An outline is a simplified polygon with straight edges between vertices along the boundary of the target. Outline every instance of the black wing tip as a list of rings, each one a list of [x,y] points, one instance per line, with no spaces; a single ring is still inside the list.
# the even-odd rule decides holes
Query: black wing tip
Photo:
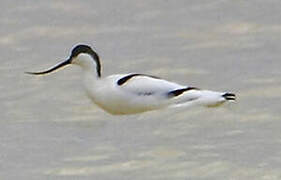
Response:
[[[231,101],[236,101],[236,95],[234,93],[230,93],[228,92],[226,93],[225,93],[222,95],[226,100]]]

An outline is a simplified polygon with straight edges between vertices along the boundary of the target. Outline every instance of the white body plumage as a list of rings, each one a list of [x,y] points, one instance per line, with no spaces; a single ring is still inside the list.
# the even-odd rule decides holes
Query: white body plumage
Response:
[[[70,58],[67,60],[46,71],[33,73],[29,72],[31,74],[39,75],[48,73],[68,64],[75,64],[81,67],[83,71],[84,86],[88,95],[92,100],[93,102],[106,111],[112,114],[132,114],[159,109],[171,107],[200,105],[207,106],[215,106],[223,103],[229,100],[235,100],[235,94],[232,93],[218,92],[206,90],[201,90],[197,88],[180,85],[176,83],[167,81],[153,76],[133,73],[129,74],[120,74],[103,77],[101,75],[101,67],[98,55],[87,45],[77,45],[72,51]]]

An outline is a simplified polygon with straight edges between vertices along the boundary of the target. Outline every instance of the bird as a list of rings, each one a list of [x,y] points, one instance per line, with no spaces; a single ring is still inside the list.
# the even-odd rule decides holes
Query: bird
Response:
[[[77,44],[72,48],[70,56],[65,60],[49,68],[49,69],[37,72],[24,72],[33,75],[43,75],[48,74],[69,65],[73,65],[80,66],[82,69],[83,82],[86,93],[95,104],[105,111],[113,115],[121,115],[142,113],[144,112],[168,108],[185,107],[197,106],[216,107],[228,101],[236,101],[236,94],[229,92],[221,92],[201,89],[193,86],[186,86],[160,78],[156,76],[138,73],[120,74],[111,75],[104,77],[101,72],[102,71],[100,57],[89,45],[83,44]]]

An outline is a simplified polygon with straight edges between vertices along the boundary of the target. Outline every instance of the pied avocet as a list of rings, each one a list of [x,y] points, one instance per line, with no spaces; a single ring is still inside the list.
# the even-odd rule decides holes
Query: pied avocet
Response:
[[[111,75],[104,78],[101,74],[101,63],[98,55],[90,46],[81,44],[76,46],[72,49],[70,57],[66,60],[45,71],[39,72],[27,72],[25,73],[36,75],[43,75],[70,64],[78,65],[82,68],[84,76],[84,85],[87,93],[94,103],[109,113],[114,114],[132,114],[170,107],[187,106],[201,105],[206,106],[214,106],[222,104],[227,101],[235,101],[235,94],[227,92],[218,92],[207,90],[202,90],[198,88],[189,86],[180,85],[176,83],[167,81],[157,77],[149,75],[132,73],[128,74],[123,74]]]

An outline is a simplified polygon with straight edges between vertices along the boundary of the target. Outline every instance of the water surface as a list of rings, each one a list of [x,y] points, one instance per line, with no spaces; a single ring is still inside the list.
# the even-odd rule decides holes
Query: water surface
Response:
[[[226,0],[206,1],[189,0],[185,1],[113,1],[58,1],[2,1],[0,16],[0,62],[0,102],[0,177],[4,179],[123,179],[179,179],[210,180],[241,179],[273,180],[281,179],[281,128],[280,117],[281,83],[280,62],[281,37],[280,10],[281,2],[274,0],[263,1],[259,0],[249,1]],[[90,44],[101,56],[104,75],[132,72],[148,73],[181,83],[208,89],[234,91],[238,96],[238,103],[228,104],[220,108],[197,108],[177,110],[163,110],[128,116],[114,116],[107,114],[91,103],[85,95],[81,86],[80,68],[70,67],[48,76],[37,77],[25,75],[24,71],[40,70],[50,66],[67,57],[72,46],[80,42]]]

